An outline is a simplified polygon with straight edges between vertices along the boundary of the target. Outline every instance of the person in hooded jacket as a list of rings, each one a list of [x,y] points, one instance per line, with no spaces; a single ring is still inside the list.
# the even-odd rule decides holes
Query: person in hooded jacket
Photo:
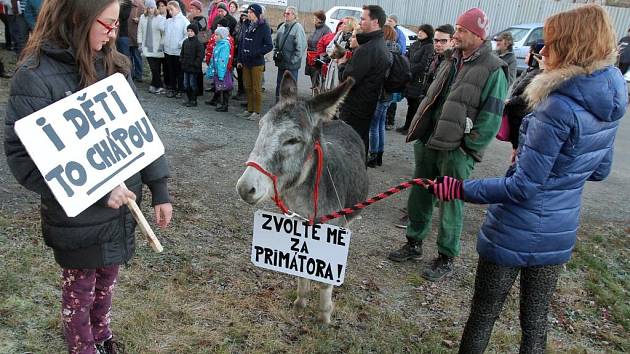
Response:
[[[180,57],[181,69],[183,73],[183,86],[186,93],[187,97],[183,105],[189,107],[197,107],[198,76],[202,73],[202,63],[204,56],[204,45],[197,39],[198,27],[196,24],[189,24],[187,27],[188,38],[183,42]]]
[[[263,16],[263,8],[258,4],[251,4],[248,8],[248,20],[243,23],[238,48],[238,58],[237,67],[242,69],[243,75],[243,81],[245,86],[247,99],[247,109],[240,116],[249,120],[259,120],[262,109],[262,83],[265,64],[264,55],[270,52],[273,48],[270,28]]]
[[[459,349],[460,353],[482,353],[487,346],[494,323],[515,280],[520,272],[520,293],[521,353],[545,353],[549,305],[561,270],[570,257],[575,246],[580,214],[582,195],[586,181],[601,181],[611,173],[615,137],[628,102],[628,94],[626,84],[619,70],[615,67],[616,55],[615,33],[607,13],[601,6],[590,4],[551,16],[544,23],[544,46],[541,51],[544,71],[533,79],[525,92],[534,111],[523,119],[516,161],[504,177],[460,181],[449,177],[440,177],[428,190],[441,200],[459,199],[476,204],[490,204],[477,239],[478,263],[470,315],[466,324]]]
[[[166,159],[162,156],[125,181],[126,188],[120,185],[75,217],[68,217],[13,129],[17,121],[107,77],[116,73],[124,74],[131,87],[135,87],[131,78],[129,59],[116,50],[115,43],[120,6],[118,0],[58,0],[43,2],[36,27],[30,38],[11,83],[6,115],[4,148],[9,168],[19,183],[40,196],[42,232],[45,244],[52,248],[55,260],[62,268],[61,296],[62,300],[61,317],[64,335],[69,353],[93,354],[97,353],[114,353],[121,348],[119,340],[114,340],[110,324],[112,297],[120,265],[129,262],[135,251],[135,221],[125,203],[134,199],[140,202],[143,184],[148,185],[151,192],[156,222],[162,229],[170,223],[172,212],[167,185],[169,174]]]

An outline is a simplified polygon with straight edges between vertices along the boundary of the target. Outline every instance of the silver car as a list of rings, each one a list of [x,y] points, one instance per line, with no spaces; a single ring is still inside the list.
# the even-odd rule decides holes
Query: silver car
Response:
[[[492,36],[492,46],[494,50],[496,46],[496,39],[499,34],[506,32],[510,32],[513,38],[514,43],[513,45],[513,49],[517,62],[517,70],[519,73],[527,68],[527,64],[525,61],[525,57],[529,51],[531,44],[543,39],[543,23],[531,23],[527,24],[515,25],[499,32]]]

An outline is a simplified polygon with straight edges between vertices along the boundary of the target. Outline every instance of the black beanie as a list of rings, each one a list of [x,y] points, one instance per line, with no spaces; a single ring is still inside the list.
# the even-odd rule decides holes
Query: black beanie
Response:
[[[196,36],[198,33],[199,29],[197,25],[193,23],[192,23],[187,26],[187,30],[193,30]]]

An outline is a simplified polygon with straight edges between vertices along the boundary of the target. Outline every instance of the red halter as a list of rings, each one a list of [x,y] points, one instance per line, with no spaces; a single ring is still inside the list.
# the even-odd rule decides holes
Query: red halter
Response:
[[[323,152],[320,143],[317,139],[314,143],[314,149],[317,155],[316,175],[313,195],[314,203],[314,213],[308,224],[313,225],[317,217],[318,203],[318,190],[323,167]],[[286,215],[292,214],[282,200],[278,192],[277,185],[277,176],[267,171],[257,163],[253,161],[246,162],[246,166],[251,166],[271,179],[273,183],[274,193],[272,199],[280,210]],[[310,155],[306,158],[310,160]]]

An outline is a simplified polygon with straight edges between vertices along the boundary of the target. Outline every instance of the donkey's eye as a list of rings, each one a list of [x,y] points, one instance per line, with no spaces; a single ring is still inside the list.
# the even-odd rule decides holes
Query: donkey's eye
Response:
[[[284,146],[293,145],[300,143],[302,141],[298,138],[293,138],[286,140],[283,144]]]

